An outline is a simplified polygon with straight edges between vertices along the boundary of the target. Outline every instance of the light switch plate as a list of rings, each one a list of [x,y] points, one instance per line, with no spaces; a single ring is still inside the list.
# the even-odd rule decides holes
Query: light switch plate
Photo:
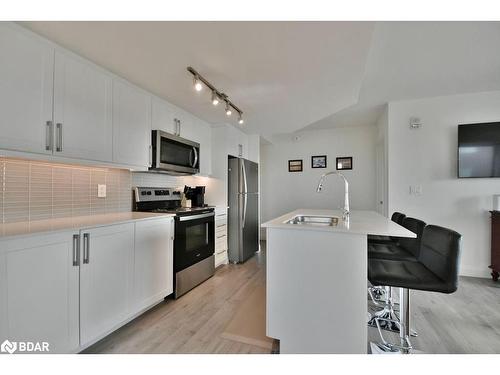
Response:
[[[97,185],[98,189],[97,190],[97,194],[98,198],[105,198],[106,196],[106,185],[104,184],[99,184]]]

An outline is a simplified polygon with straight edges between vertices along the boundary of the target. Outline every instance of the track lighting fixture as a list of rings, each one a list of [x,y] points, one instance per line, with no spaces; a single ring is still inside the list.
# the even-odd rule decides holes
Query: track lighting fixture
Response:
[[[215,90],[213,90],[212,93],[212,103],[215,107],[216,106],[219,104],[219,98]]]
[[[196,74],[193,81],[193,82],[195,90],[197,91],[201,91],[203,87],[201,82],[198,76]]]
[[[218,90],[195,70],[191,67],[187,67],[187,69],[193,76],[193,84],[196,91],[201,91],[205,85],[211,92],[211,101],[214,106],[216,106],[221,102],[225,102],[225,111],[227,117],[231,116],[234,110],[238,115],[238,122],[241,126],[244,122],[242,115],[242,110],[229,100],[226,94]]]

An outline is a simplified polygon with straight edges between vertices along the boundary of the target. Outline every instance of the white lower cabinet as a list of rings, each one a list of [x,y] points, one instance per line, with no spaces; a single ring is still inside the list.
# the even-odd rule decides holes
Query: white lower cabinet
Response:
[[[80,351],[115,330],[146,309],[159,302],[173,291],[173,218],[155,218],[120,224],[108,225],[85,230],[33,235],[17,239],[0,240],[0,342],[7,340],[13,341],[49,342],[49,353],[70,353]]]
[[[142,310],[161,300],[165,297],[173,292],[173,257],[174,223],[173,217],[136,223],[135,234],[134,289],[134,309],[138,311]]]
[[[14,342],[24,341],[49,343],[49,353],[63,353],[79,351],[79,266],[73,262],[73,232],[62,233],[38,235],[20,239],[0,241],[0,342],[7,340]]]
[[[82,231],[80,236],[81,244],[80,289],[80,336],[81,345],[85,346],[109,333],[130,316],[131,310],[134,252],[134,223],[108,226]]]

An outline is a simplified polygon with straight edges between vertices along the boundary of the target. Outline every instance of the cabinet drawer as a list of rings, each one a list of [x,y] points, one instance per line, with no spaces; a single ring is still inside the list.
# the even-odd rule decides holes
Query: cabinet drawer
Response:
[[[226,235],[227,233],[227,226],[223,225],[224,226],[216,227],[216,237],[218,237],[222,235]]]
[[[215,221],[216,228],[227,225],[227,216],[225,215],[219,215],[221,216],[216,216]]]
[[[219,253],[223,251],[227,250],[227,238],[225,235],[223,236],[216,238],[215,245],[215,249],[216,253]]]

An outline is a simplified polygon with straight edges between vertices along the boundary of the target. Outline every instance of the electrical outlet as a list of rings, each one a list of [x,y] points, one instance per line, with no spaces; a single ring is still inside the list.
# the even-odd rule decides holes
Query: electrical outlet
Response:
[[[98,184],[97,187],[97,197],[100,198],[105,198],[106,196],[106,185],[104,184]]]
[[[409,194],[412,195],[418,196],[422,194],[422,186],[420,185],[410,185],[409,190]]]

